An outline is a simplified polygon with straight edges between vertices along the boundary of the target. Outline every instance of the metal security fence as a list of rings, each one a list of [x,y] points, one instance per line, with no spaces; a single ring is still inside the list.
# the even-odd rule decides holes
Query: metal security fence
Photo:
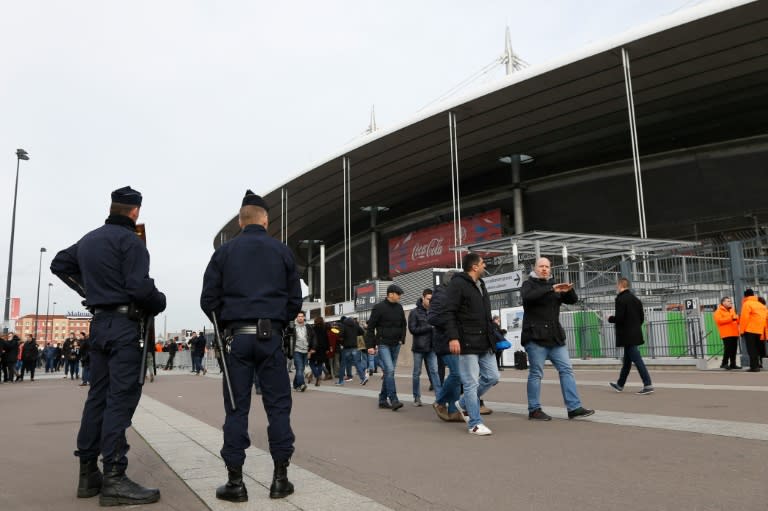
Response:
[[[702,329],[703,323],[699,316],[685,316],[678,313],[671,317],[661,317],[662,313],[651,311],[649,320],[643,324],[644,345],[640,346],[640,351],[643,356],[649,358],[703,358],[707,357],[706,334]],[[596,310],[578,313],[565,313],[560,316],[566,335],[566,343],[571,357],[582,359],[613,358],[620,359],[624,350],[616,347],[615,327],[605,319]]]

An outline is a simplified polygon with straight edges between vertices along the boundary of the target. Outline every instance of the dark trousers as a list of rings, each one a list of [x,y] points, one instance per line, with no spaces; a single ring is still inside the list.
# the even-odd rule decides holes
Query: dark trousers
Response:
[[[118,313],[103,313],[94,316],[91,329],[90,374],[90,386],[88,396],[84,406],[75,454],[85,461],[97,459],[100,453],[103,457],[104,471],[123,470],[127,467],[127,453],[129,449],[124,431],[131,425],[131,420],[140,398],[142,388],[138,381],[142,355],[138,342],[139,336],[138,323]]]
[[[173,368],[173,364],[176,353],[177,352],[169,352],[169,357],[165,366],[166,371],[167,370],[172,370]]]
[[[619,387],[623,387],[625,384],[633,363],[634,363],[639,373],[644,386],[651,386],[652,384],[650,376],[637,346],[624,346],[623,363],[617,383]]]
[[[445,375],[446,369],[446,365],[443,359],[443,355],[438,355],[437,359],[438,361],[438,374],[440,381],[441,386],[443,385],[446,377]]]
[[[291,384],[288,376],[286,360],[282,350],[282,337],[275,333],[269,340],[259,340],[256,335],[235,335],[232,341],[230,352],[225,355],[231,380],[232,388],[237,409],[232,410],[226,384],[222,384],[226,417],[223,429],[224,442],[221,451],[221,456],[227,466],[238,467],[243,465],[245,458],[245,450],[251,445],[248,429],[248,419],[251,402],[251,390],[256,374],[262,393],[262,400],[268,422],[267,430],[270,452],[274,460],[284,461],[290,459],[293,453],[295,438],[290,425],[290,416],[292,405]]]
[[[743,335],[749,357],[750,365],[750,370],[758,370],[760,362],[760,335],[756,333],[744,333]]]
[[[738,342],[738,337],[734,336],[732,337],[727,337],[722,339],[724,347],[724,353],[722,362],[721,367],[726,367],[735,368],[739,366],[736,362],[736,358]]]
[[[25,372],[29,371],[31,380],[34,380],[36,364],[34,362],[30,363],[25,362],[22,366],[21,375],[21,380],[23,380],[25,375]]]

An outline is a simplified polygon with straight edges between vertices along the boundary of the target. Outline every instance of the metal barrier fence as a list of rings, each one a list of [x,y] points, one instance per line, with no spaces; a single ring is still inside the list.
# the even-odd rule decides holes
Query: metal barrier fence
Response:
[[[697,316],[682,316],[662,319],[651,318],[642,326],[645,344],[639,347],[641,354],[648,358],[704,358],[708,355],[717,354],[717,350],[722,351],[719,338],[715,335],[716,340],[702,330],[702,319]],[[608,358],[621,359],[624,350],[616,347],[615,326],[605,321],[599,320],[596,314],[591,317],[583,315],[563,314],[561,318],[566,334],[566,343],[571,358],[587,359]],[[706,343],[708,338],[713,343],[710,350]]]

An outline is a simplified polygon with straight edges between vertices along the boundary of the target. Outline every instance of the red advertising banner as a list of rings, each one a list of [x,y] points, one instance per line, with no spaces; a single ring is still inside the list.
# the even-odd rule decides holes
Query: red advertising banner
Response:
[[[454,245],[453,222],[448,222],[391,238],[388,243],[389,251],[389,271],[392,276],[425,268],[438,267],[449,267],[454,265],[454,253],[450,250]],[[460,245],[496,239],[502,236],[500,208],[490,211],[478,214],[461,220],[461,236]]]
[[[10,319],[15,321],[19,318],[20,314],[20,298],[16,297],[12,297],[10,305]]]

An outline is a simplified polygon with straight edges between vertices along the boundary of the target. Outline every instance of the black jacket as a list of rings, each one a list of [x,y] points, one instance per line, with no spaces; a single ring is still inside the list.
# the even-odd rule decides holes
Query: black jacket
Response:
[[[431,352],[433,349],[432,343],[433,335],[433,327],[427,322],[427,310],[423,304],[423,298],[419,298],[415,308],[410,312],[408,320],[408,329],[413,336],[412,351],[423,353]]]
[[[365,335],[365,332],[356,320],[351,317],[345,317],[341,323],[342,329],[340,333],[340,338],[343,349],[357,349],[357,337],[360,336]]]
[[[399,302],[395,303],[386,299],[375,305],[373,309],[367,325],[366,344],[367,348],[372,348],[379,344],[390,345],[395,345],[405,341],[407,323],[405,317],[404,311]]]
[[[461,354],[481,354],[495,350],[490,302],[484,282],[480,279],[477,283],[465,272],[455,274],[448,286],[445,310],[446,314],[446,325],[445,329],[449,340],[458,339],[461,345]]]
[[[145,311],[156,314],[166,309],[166,296],[155,288],[154,280],[149,277],[149,254],[145,245],[135,233],[135,224],[130,218],[119,215],[110,215],[103,226],[90,232],[74,245],[58,253],[51,263],[51,271],[84,298],[88,306],[104,306],[134,303]]]
[[[28,340],[23,344],[22,353],[22,360],[26,365],[30,365],[35,363],[38,357],[38,347],[35,341]]]
[[[19,339],[17,336],[13,336],[11,340],[4,341],[4,352],[2,358],[3,362],[7,364],[15,364],[18,358],[19,350]]]
[[[327,333],[326,325],[314,325],[310,327],[314,333],[309,345],[309,349],[314,352],[311,359],[319,363],[325,361],[327,357],[326,353],[329,348],[328,334]]]
[[[210,318],[212,312],[216,312],[219,326],[223,328],[234,323],[254,323],[259,319],[269,319],[283,327],[300,312],[302,303],[301,287],[292,252],[286,245],[270,236],[262,225],[251,224],[246,226],[238,236],[220,246],[212,256],[204,275],[200,303],[203,312]]]
[[[642,333],[642,324],[644,321],[644,313],[642,303],[638,298],[627,289],[618,294],[615,299],[615,305],[616,311],[614,316],[609,316],[609,323],[615,323],[616,331],[616,346],[619,347],[643,345],[644,341]]]
[[[524,309],[523,326],[521,336],[521,344],[525,345],[529,342],[533,341],[542,346],[551,347],[565,345],[565,332],[559,321],[560,307],[562,303],[571,304],[577,303],[578,297],[573,289],[565,293],[558,293],[553,290],[555,282],[552,278],[547,280],[539,278],[532,272],[529,279],[524,282],[521,291]]]

